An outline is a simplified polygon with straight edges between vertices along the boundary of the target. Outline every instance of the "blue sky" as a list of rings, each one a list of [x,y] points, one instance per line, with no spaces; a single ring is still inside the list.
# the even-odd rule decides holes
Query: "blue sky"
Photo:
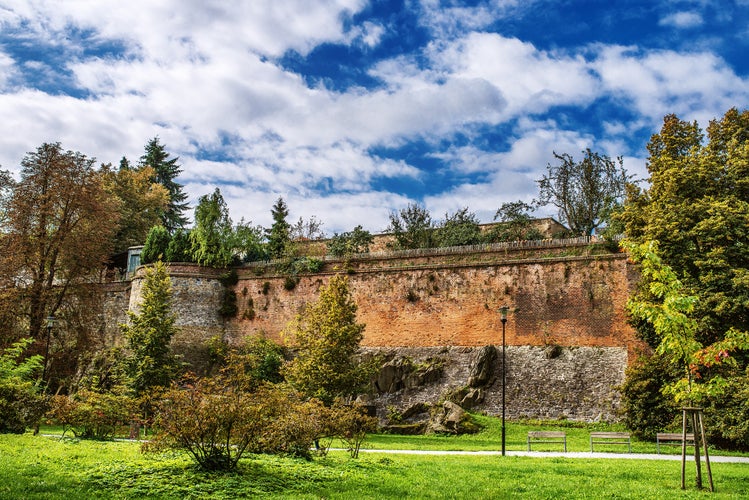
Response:
[[[116,165],[123,155],[136,163],[149,139],[157,135],[183,166],[181,181],[192,201],[220,186],[235,222],[242,218],[267,227],[273,202],[281,195],[289,203],[291,221],[316,215],[328,233],[347,231],[360,224],[374,233],[386,229],[389,213],[415,201],[426,206],[436,220],[465,206],[487,223],[503,202],[536,198],[537,185],[555,151],[580,156],[585,147],[623,160],[626,170],[645,178],[646,143],[669,112],[705,125],[731,107],[747,108],[749,92],[749,0],[639,1],[459,0],[225,0],[218,2],[175,0],[67,0],[63,3],[32,0],[0,0],[0,166],[16,173],[24,155],[44,142],[59,141],[65,147]],[[537,215],[556,215],[550,207]]]

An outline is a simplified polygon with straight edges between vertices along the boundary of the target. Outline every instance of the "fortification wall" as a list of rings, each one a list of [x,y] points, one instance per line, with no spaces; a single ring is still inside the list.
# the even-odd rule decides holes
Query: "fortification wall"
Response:
[[[389,406],[406,409],[416,404],[434,402],[469,385],[470,361],[484,345],[502,346],[502,328],[498,308],[504,304],[512,308],[506,325],[508,417],[615,420],[619,398],[616,387],[624,381],[624,370],[643,346],[626,321],[625,303],[638,275],[624,254],[599,253],[602,246],[574,248],[546,248],[529,253],[528,249],[464,252],[447,255],[377,255],[345,261],[326,260],[322,273],[300,275],[294,289],[287,289],[288,275],[277,274],[272,265],[255,265],[238,268],[239,281],[234,287],[238,309],[236,317],[224,322],[219,314],[225,291],[218,278],[225,271],[206,269],[193,265],[172,265],[170,271],[174,295],[174,308],[181,331],[173,347],[196,366],[205,366],[209,339],[217,335],[230,343],[240,343],[245,336],[261,334],[285,344],[283,329],[306,304],[317,299],[321,287],[336,273],[346,272],[358,311],[358,321],[366,325],[362,346],[390,357],[409,357],[420,363],[439,357],[444,368],[439,379],[379,394],[375,400],[381,414]],[[490,414],[498,414],[501,392],[496,375],[481,387],[476,407]],[[139,269],[131,282],[129,308],[136,311],[141,299],[143,269]],[[112,310],[122,303],[121,290],[114,294]],[[493,362],[495,374],[502,367],[498,359]]]

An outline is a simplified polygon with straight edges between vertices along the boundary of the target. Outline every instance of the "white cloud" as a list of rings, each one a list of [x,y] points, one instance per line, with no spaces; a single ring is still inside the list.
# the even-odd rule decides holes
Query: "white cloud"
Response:
[[[637,112],[657,123],[665,114],[674,113],[685,119],[696,119],[705,124],[712,118],[722,115],[730,107],[749,100],[749,80],[740,77],[719,58],[708,52],[682,53],[671,51],[651,51],[647,52],[632,48],[617,46],[607,46],[600,49],[599,56],[593,64],[608,93],[630,101]]]
[[[433,52],[432,57],[438,67],[451,78],[473,78],[485,80],[501,91],[508,103],[505,116],[542,112],[554,105],[587,103],[598,94],[597,81],[590,71],[588,63],[580,56],[571,56],[537,50],[533,45],[514,38],[507,38],[497,34],[473,33]]]
[[[702,25],[704,21],[702,16],[700,13],[692,11],[684,11],[672,13],[663,17],[659,21],[659,25],[664,26],[670,26],[679,29],[683,29],[696,27]]]

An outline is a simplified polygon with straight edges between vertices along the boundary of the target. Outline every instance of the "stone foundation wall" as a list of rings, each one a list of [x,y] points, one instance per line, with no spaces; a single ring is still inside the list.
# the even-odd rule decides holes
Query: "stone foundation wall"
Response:
[[[434,359],[443,359],[438,380],[436,371],[416,375],[403,387],[379,394],[377,404],[381,419],[389,406],[405,410],[419,403],[435,402],[452,392],[470,392],[475,407],[490,414],[500,414],[501,382],[496,376],[502,365],[499,357],[492,362],[493,378],[482,385],[470,386],[472,360],[483,346],[502,344],[502,329],[498,309],[504,304],[512,309],[505,326],[507,366],[507,417],[512,418],[566,418],[578,420],[614,420],[619,402],[616,386],[622,383],[626,366],[645,345],[635,337],[634,330],[627,324],[625,304],[638,276],[624,254],[581,254],[579,247],[569,256],[562,247],[548,253],[475,252],[441,256],[364,259],[356,262],[327,261],[322,273],[299,276],[294,288],[286,286],[287,275],[276,274],[272,266],[256,265],[238,269],[239,281],[233,288],[237,298],[237,317],[224,321],[218,313],[226,290],[219,280],[225,270],[206,269],[193,265],[170,265],[179,334],[172,345],[198,371],[208,362],[208,340],[217,336],[230,343],[239,344],[245,336],[261,334],[280,343],[289,343],[282,330],[307,303],[317,300],[320,288],[336,273],[346,272],[358,311],[358,321],[365,324],[363,348],[378,351],[391,360],[401,356],[425,367]],[[127,309],[138,311],[144,274],[141,267],[128,286],[108,288],[107,327],[115,343],[119,333],[110,325],[125,322]]]
[[[506,418],[565,419],[584,421],[616,421],[620,400],[616,387],[624,381],[624,372],[627,365],[627,350],[620,347],[583,347],[557,348],[526,346],[511,346],[506,349]],[[416,371],[404,377],[397,391],[379,393],[373,400],[381,423],[387,423],[389,413],[394,411],[408,415],[421,404],[433,404],[446,398],[491,415],[501,415],[502,377],[501,346],[495,346],[496,352],[485,382],[471,385],[471,380],[480,348],[468,347],[442,347],[365,349],[366,354],[382,356],[391,365],[412,364]],[[427,376],[425,382],[420,382],[419,369],[423,374],[429,365],[438,368],[439,376]]]

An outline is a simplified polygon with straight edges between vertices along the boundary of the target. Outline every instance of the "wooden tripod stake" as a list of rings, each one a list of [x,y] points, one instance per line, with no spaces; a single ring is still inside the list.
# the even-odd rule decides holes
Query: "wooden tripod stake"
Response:
[[[709,482],[709,488],[711,492],[715,492],[713,483],[710,465],[708,448],[706,440],[702,416],[702,408],[683,407],[682,446],[681,475],[681,488],[685,490],[685,473],[686,457],[687,435],[687,423],[691,422],[694,438],[694,457],[696,469],[696,485],[698,489],[702,488],[702,479],[700,457],[700,442],[704,448],[706,468]]]

